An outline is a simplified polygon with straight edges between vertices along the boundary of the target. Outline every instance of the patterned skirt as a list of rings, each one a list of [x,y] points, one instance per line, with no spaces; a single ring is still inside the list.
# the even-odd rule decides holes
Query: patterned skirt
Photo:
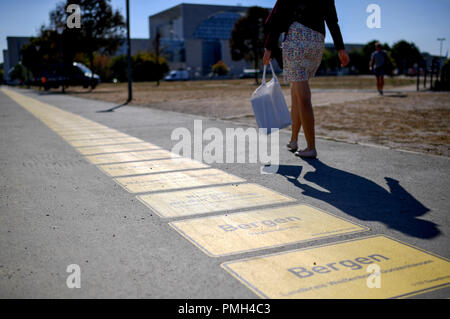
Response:
[[[290,27],[285,40],[282,45],[285,82],[297,82],[306,81],[315,75],[320,65],[324,50],[324,42],[325,38],[323,34],[313,30],[295,21]]]

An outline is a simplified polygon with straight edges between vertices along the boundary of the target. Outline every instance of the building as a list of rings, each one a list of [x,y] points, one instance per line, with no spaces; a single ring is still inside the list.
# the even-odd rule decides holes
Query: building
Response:
[[[240,74],[247,65],[246,61],[232,61],[231,56],[229,42],[234,23],[247,12],[248,7],[236,6],[204,5],[183,3],[149,17],[149,28],[150,38],[154,41],[158,32],[160,36],[160,49],[168,60],[171,69],[186,69],[194,76],[203,76],[210,73],[212,65],[221,60],[230,68],[230,74],[235,75]]]
[[[130,47],[131,55],[134,55],[138,53],[147,53],[151,52],[152,47],[151,45],[151,41],[148,39],[143,39],[131,38],[130,41]],[[127,44],[125,40],[124,42],[119,48],[114,55],[116,56],[121,55],[126,55],[127,53]]]
[[[21,60],[21,48],[26,44],[30,42],[31,37],[17,37],[7,36],[7,50],[3,50],[3,55],[4,67],[3,65],[5,80],[10,81],[9,75],[9,71],[11,71],[14,66],[18,64]]]

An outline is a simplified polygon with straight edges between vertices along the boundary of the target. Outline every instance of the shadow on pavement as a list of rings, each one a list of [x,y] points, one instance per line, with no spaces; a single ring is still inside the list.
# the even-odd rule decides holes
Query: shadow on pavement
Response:
[[[381,222],[389,228],[397,230],[405,234],[419,238],[428,239],[436,237],[440,232],[435,223],[417,218],[430,211],[402,187],[398,181],[392,178],[385,177],[389,191],[375,183],[363,177],[338,169],[329,166],[318,160],[306,160],[316,171],[306,173],[304,179],[321,187],[327,191],[322,191],[303,183],[298,179],[302,170],[302,166],[280,165],[277,174],[284,176],[292,183],[303,191],[303,195],[319,199],[332,205],[340,210],[361,220]]]

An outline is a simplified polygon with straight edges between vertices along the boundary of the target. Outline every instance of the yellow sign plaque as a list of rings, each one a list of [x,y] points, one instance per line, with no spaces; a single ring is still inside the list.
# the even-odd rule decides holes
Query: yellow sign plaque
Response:
[[[97,155],[85,156],[91,163],[96,164],[118,163],[125,162],[131,162],[145,160],[152,160],[167,159],[179,156],[166,150],[160,149],[155,149],[155,150],[132,152],[114,153]]]
[[[336,298],[359,299],[402,298],[449,286],[450,282],[450,262],[446,259],[432,254],[384,236],[375,236],[366,238],[357,239],[311,248],[223,263],[222,267],[261,297],[266,298]]]
[[[230,210],[282,203],[294,202],[294,199],[258,185],[254,184],[236,184],[238,185],[212,187],[163,193],[151,194],[138,196],[138,199],[141,201],[153,211],[161,217],[166,218],[176,217]]]
[[[123,144],[113,145],[99,146],[85,147],[81,147],[77,148],[80,153],[84,155],[89,155],[107,153],[114,153],[132,151],[144,150],[153,149],[158,149],[160,148],[150,143],[142,142],[144,143]]]
[[[117,133],[111,132],[113,133],[100,133],[84,134],[80,133],[79,135],[72,135],[66,136],[60,135],[67,141],[82,140],[89,139],[93,139],[114,138],[119,138],[130,137],[129,135],[122,133]]]
[[[178,221],[170,223],[173,228],[203,251],[210,256],[217,257],[280,246],[345,234],[364,231],[368,229],[306,205],[295,205],[272,209],[258,210],[247,212]]]
[[[244,179],[234,176],[217,169],[200,169],[202,170],[197,170],[178,172],[161,173],[134,177],[129,177],[115,178],[116,182],[128,191],[132,193],[151,192],[155,191],[170,190],[185,188],[232,183],[244,182]]]
[[[90,126],[86,127],[84,126],[80,126],[78,127],[68,127],[60,129],[52,129],[56,132],[61,135],[66,136],[84,134],[109,133],[117,133],[118,131],[114,129],[99,127],[94,127]]]
[[[142,174],[147,174],[181,170],[201,168],[205,168],[209,167],[209,166],[200,162],[185,158],[178,158],[162,160],[146,161],[126,163],[114,164],[102,165],[98,167],[109,175],[113,177]]]
[[[70,144],[75,147],[95,146],[104,145],[124,144],[131,143],[139,143],[144,142],[143,140],[133,137],[126,137],[124,138],[107,138],[103,139],[85,140],[69,141]]]

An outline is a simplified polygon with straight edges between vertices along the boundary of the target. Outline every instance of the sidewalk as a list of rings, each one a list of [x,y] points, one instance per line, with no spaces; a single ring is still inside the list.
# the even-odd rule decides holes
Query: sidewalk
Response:
[[[9,279],[2,277],[2,287],[7,287],[18,296],[25,296],[33,292],[38,296],[75,296],[207,298],[253,298],[257,296],[218,267],[223,262],[236,260],[236,256],[211,259],[169,228],[166,221],[150,214],[148,209],[83,158],[80,154],[36,118],[0,93],[2,134],[0,159],[3,185],[1,240],[1,260]],[[260,173],[261,164],[210,164],[215,168],[295,199],[299,203],[311,205],[345,220],[370,229],[364,232],[320,239],[313,241],[240,254],[239,258],[249,258],[269,253],[276,253],[334,243],[338,241],[358,239],[368,235],[385,235],[450,259],[450,250],[448,233],[450,229],[448,196],[450,163],[448,158],[410,153],[369,146],[349,144],[318,139],[319,160],[306,162],[281,149],[280,155],[281,167],[277,175],[264,175]],[[203,130],[213,126],[224,132],[226,128],[242,127],[242,125],[185,114],[132,106],[126,106],[110,113],[97,113],[116,105],[61,95],[39,95],[36,91],[14,90],[19,93],[148,142],[170,151],[176,143],[169,138],[174,129],[183,127],[193,131],[193,120],[202,119]],[[79,292],[69,292],[51,281],[52,276],[63,280],[65,274],[57,268],[83,258],[88,271],[90,287]],[[48,289],[39,289],[36,285],[23,281],[23,270],[13,271],[25,258],[29,264],[26,269],[41,269],[31,275],[34,282],[49,280]],[[19,235],[28,232],[27,239],[34,248],[33,252],[25,251]],[[289,137],[288,132],[280,132],[280,146],[285,145]],[[440,297],[448,297],[448,290],[439,290],[429,294]],[[40,228],[49,229],[54,226],[62,229],[44,235]],[[28,212],[31,207],[35,214],[16,214],[20,211]],[[45,241],[45,247],[31,244]],[[66,250],[72,257],[60,256]],[[74,242],[82,246],[71,249]],[[71,227],[82,232],[69,231]],[[53,269],[53,275],[44,272]],[[24,192],[19,189],[27,184]],[[0,295],[5,296],[5,291],[1,290]]]

